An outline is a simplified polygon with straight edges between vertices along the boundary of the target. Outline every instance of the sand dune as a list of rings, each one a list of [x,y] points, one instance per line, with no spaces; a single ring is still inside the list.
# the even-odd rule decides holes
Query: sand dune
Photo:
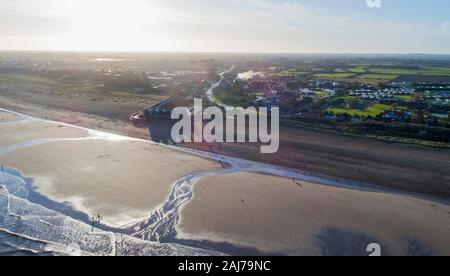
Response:
[[[399,255],[412,254],[443,254],[450,255],[450,206],[438,204],[402,196],[349,190],[302,182],[294,183],[291,179],[248,173],[238,173],[225,176],[210,176],[199,181],[194,188],[194,199],[181,211],[181,221],[177,228],[178,238],[203,240],[208,239],[215,242],[227,242],[239,246],[252,247],[266,253],[278,253],[290,255],[323,255],[368,254],[365,250],[369,243],[376,242],[381,244],[385,254]]]

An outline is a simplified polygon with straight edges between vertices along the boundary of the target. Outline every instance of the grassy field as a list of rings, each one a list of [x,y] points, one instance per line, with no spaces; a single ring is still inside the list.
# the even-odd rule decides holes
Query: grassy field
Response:
[[[219,87],[214,90],[214,96],[219,105],[224,105],[241,106],[245,107],[250,106],[252,102],[255,98],[253,95],[249,95],[240,91],[228,90],[224,88],[220,87]]]
[[[101,98],[103,99],[108,98],[115,100],[119,99],[124,100],[140,100],[144,99],[147,100],[152,97],[159,98],[159,95],[148,95],[135,93],[132,91],[125,89],[110,89],[106,91],[102,91],[98,90],[98,85],[86,84],[82,83],[78,84],[70,83],[58,80],[27,74],[0,74],[0,82],[15,85],[26,84],[38,91],[46,91],[52,95],[61,96],[65,95],[71,97],[77,97],[84,96],[92,98],[93,100]]]
[[[363,83],[369,85],[377,85],[381,83],[386,83],[395,80],[404,75],[413,76],[419,76],[450,77],[450,67],[431,67],[407,68],[395,67],[395,64],[353,64],[352,67],[346,68],[340,67],[334,68],[319,68],[309,67],[297,68],[281,72],[278,76],[285,77],[296,77],[309,76],[326,80],[348,82],[354,82]]]
[[[390,68],[376,68],[368,70],[372,73],[380,74],[393,75],[416,75],[437,76],[450,76],[450,68],[440,67],[422,67],[424,68],[412,69]]]
[[[311,76],[315,77],[328,80],[336,80],[346,82],[358,82],[373,85],[379,84],[380,82],[384,82],[391,81],[397,79],[400,75],[390,74],[383,74],[367,73],[366,70],[367,69],[359,68],[348,69],[349,72],[345,73],[318,73]]]
[[[394,107],[392,105],[376,104],[374,104],[366,109],[366,110],[353,109],[343,108],[328,108],[327,111],[332,113],[339,114],[347,114],[353,116],[369,117],[370,116],[375,117],[385,112],[386,111],[390,110]]]
[[[329,79],[335,79],[344,78],[348,78],[353,76],[353,74],[349,73],[322,73],[318,74],[315,74],[314,77]]]
[[[334,70],[334,72],[339,73],[346,73],[346,70],[339,68],[338,68]]]
[[[364,74],[357,77],[359,79],[367,79],[384,80],[393,80],[398,78],[399,76],[399,75],[381,74]]]
[[[412,101],[412,96],[410,95],[399,95],[394,97],[401,99],[408,101]]]
[[[309,74],[308,72],[298,71],[285,71],[278,74],[282,77],[296,77],[305,75]]]
[[[50,85],[56,85],[59,83],[51,79],[45,78],[29,75],[9,74],[0,74],[0,81],[7,83],[18,83],[23,82],[39,84]]]
[[[315,91],[313,92],[322,97],[327,97],[331,95],[331,93],[326,91]]]
[[[355,67],[357,68],[352,68],[348,70],[349,72],[356,73],[364,73],[368,71],[364,68],[360,67]]]

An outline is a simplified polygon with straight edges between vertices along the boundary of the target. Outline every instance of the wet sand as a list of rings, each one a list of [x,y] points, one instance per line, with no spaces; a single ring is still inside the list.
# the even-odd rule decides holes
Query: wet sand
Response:
[[[54,201],[67,203],[76,209],[89,215],[102,214],[103,222],[114,227],[118,227],[136,220],[144,218],[167,199],[174,181],[198,170],[211,170],[221,168],[218,163],[188,154],[182,153],[145,142],[126,140],[122,141],[100,140],[84,140],[82,141],[54,141],[50,143],[22,148],[0,155],[0,163],[5,166],[20,170],[25,177],[32,178],[34,187],[36,191]],[[65,138],[84,137],[86,131],[68,126],[61,127],[38,122],[22,124],[15,124],[2,127],[0,134],[1,146],[7,145],[39,137],[52,138]]]
[[[263,253],[294,255],[368,255],[366,248],[369,243],[380,243],[384,254],[395,255],[416,255],[439,254],[450,255],[450,206],[425,201],[403,196],[359,191],[337,188],[302,182],[295,182],[291,179],[248,173],[239,173],[231,175],[207,177],[199,181],[194,188],[194,199],[182,209],[180,222],[177,228],[179,239],[209,240],[218,243],[226,242],[236,246],[255,248]]]

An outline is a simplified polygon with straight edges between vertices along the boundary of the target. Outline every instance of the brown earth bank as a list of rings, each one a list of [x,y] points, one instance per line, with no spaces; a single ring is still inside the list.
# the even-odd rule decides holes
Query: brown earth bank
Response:
[[[355,137],[299,128],[280,127],[280,150],[275,154],[260,154],[260,147],[256,144],[185,144],[185,146],[241,158],[294,168],[346,179],[370,183],[411,192],[431,195],[450,199],[450,150],[395,143],[383,142],[372,139]],[[148,128],[136,128],[128,120],[130,114],[152,104],[150,102],[144,103],[104,101],[97,102],[88,97],[79,97],[72,101],[63,95],[59,100],[44,94],[30,96],[28,92],[14,93],[0,90],[0,107],[40,117],[125,135],[153,140],[157,142],[167,142],[170,138],[171,120],[153,120]]]

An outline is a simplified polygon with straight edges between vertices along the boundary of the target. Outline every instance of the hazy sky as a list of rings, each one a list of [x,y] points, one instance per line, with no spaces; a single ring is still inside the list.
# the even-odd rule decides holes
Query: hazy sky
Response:
[[[0,50],[79,50],[112,51],[201,51],[234,52],[358,53],[450,53],[450,1],[438,0],[381,0],[381,8],[369,8],[365,0],[155,0],[0,0]]]

